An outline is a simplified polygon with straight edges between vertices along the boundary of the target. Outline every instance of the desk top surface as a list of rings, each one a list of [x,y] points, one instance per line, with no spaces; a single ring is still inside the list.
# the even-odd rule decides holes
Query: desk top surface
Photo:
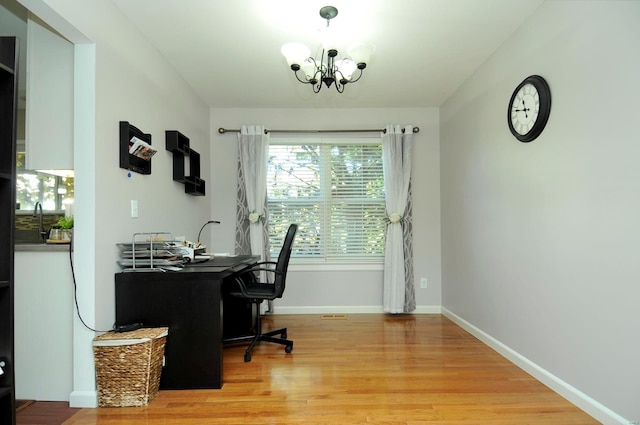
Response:
[[[219,272],[238,267],[247,266],[255,263],[260,260],[260,256],[248,255],[239,255],[235,256],[215,256],[211,259],[206,261],[187,264],[179,273],[188,272]]]
[[[182,268],[176,271],[168,271],[160,269],[138,268],[140,269],[129,269],[118,272],[116,275],[137,275],[141,278],[146,275],[151,276],[157,276],[161,275],[168,276],[187,273],[191,274],[212,275],[222,276],[234,273],[260,261],[260,256],[252,255],[237,255],[235,256],[218,256],[206,261],[192,263],[188,263]]]

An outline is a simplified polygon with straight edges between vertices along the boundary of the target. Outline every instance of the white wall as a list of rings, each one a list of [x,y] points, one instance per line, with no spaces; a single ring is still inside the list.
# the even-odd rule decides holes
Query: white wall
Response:
[[[21,0],[23,4],[73,42],[85,43],[76,50],[76,84],[83,87],[76,92],[76,145],[74,150],[76,175],[76,270],[80,307],[87,322],[99,329],[110,329],[114,321],[114,272],[118,271],[116,242],[130,242],[133,232],[166,231],[195,238],[200,227],[209,217],[210,197],[195,197],[184,194],[184,186],[172,181],[172,155],[164,149],[165,130],[178,130],[190,138],[192,147],[205,158],[209,158],[209,111],[199,98],[136,29],[135,24],[127,20],[110,0],[83,2],[67,0]],[[118,144],[119,138],[118,123],[122,119],[153,135],[152,143],[160,149],[153,159],[151,175],[132,174],[129,178],[127,171],[119,168]],[[95,385],[91,347],[92,332],[85,331],[76,319],[74,323],[74,394],[71,398],[72,405],[80,406],[95,398]],[[139,219],[130,218],[130,200],[139,200]],[[209,165],[206,160],[201,163],[202,176],[209,176]]]
[[[639,237],[640,233],[640,146],[638,135],[640,57],[637,44],[640,39],[640,1],[547,1],[517,33],[488,60],[441,108],[441,163],[443,279],[443,308],[485,332],[574,388],[577,395],[592,404],[604,423],[616,423],[620,415],[628,420],[640,420],[640,337]],[[539,74],[546,78],[552,90],[552,111],[547,127],[536,141],[524,145],[511,136],[506,123],[507,104],[515,86],[530,74]]]
[[[416,301],[419,311],[433,311],[441,305],[440,273],[439,194],[439,148],[438,109],[311,109],[215,109],[211,111],[212,216],[222,221],[222,225],[212,228],[212,244],[215,252],[234,252],[234,227],[236,208],[237,136],[233,134],[218,135],[217,128],[237,129],[244,125],[258,124],[270,129],[382,129],[387,124],[410,124],[420,127],[420,132],[414,136],[413,189],[415,277],[418,282],[420,277],[429,278],[429,289],[416,288]],[[304,270],[292,264],[287,281],[287,289],[283,298],[275,302],[276,312],[345,312],[382,311],[382,270],[370,270],[338,269],[329,266],[322,270]],[[340,95],[327,93],[319,95]]]

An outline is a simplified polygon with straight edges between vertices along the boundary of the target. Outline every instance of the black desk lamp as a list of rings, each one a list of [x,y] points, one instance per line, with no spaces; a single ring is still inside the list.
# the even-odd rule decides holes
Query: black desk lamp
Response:
[[[209,224],[220,224],[220,221],[213,220],[209,220],[202,226],[198,234],[196,247],[199,247],[200,245],[200,238],[202,230]]]

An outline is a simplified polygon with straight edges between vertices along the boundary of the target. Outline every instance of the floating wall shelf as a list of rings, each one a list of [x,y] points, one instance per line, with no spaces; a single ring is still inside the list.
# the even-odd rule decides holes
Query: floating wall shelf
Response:
[[[189,139],[178,131],[174,130],[166,130],[166,150],[172,152],[173,156],[173,180],[185,184],[185,193],[196,196],[205,196],[205,181],[200,178],[200,154],[189,147]],[[185,157],[189,156],[189,175],[186,175],[185,166]]]

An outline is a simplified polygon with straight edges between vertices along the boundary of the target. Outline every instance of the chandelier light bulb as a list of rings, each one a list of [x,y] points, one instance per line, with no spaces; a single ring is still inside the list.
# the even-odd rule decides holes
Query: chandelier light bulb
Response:
[[[341,37],[340,32],[335,28],[328,26],[321,28],[318,32],[318,37],[323,49],[328,50],[333,49],[337,49],[339,46],[339,41]]]
[[[340,78],[349,81],[351,81],[353,73],[357,70],[357,66],[355,62],[349,58],[345,58],[335,62],[336,73],[340,75],[336,77],[336,79]]]
[[[306,81],[310,82],[314,81],[313,84],[317,83],[316,75],[317,71],[316,66],[316,62],[312,58],[308,57],[302,64],[301,67],[306,79]]]
[[[355,64],[368,64],[373,53],[375,49],[374,45],[368,44],[360,43],[349,47],[347,51],[349,55]]]
[[[284,44],[281,48],[281,52],[286,59],[289,66],[292,67],[296,65],[300,66],[306,59],[310,57],[310,50],[306,45],[299,43],[291,42]]]

